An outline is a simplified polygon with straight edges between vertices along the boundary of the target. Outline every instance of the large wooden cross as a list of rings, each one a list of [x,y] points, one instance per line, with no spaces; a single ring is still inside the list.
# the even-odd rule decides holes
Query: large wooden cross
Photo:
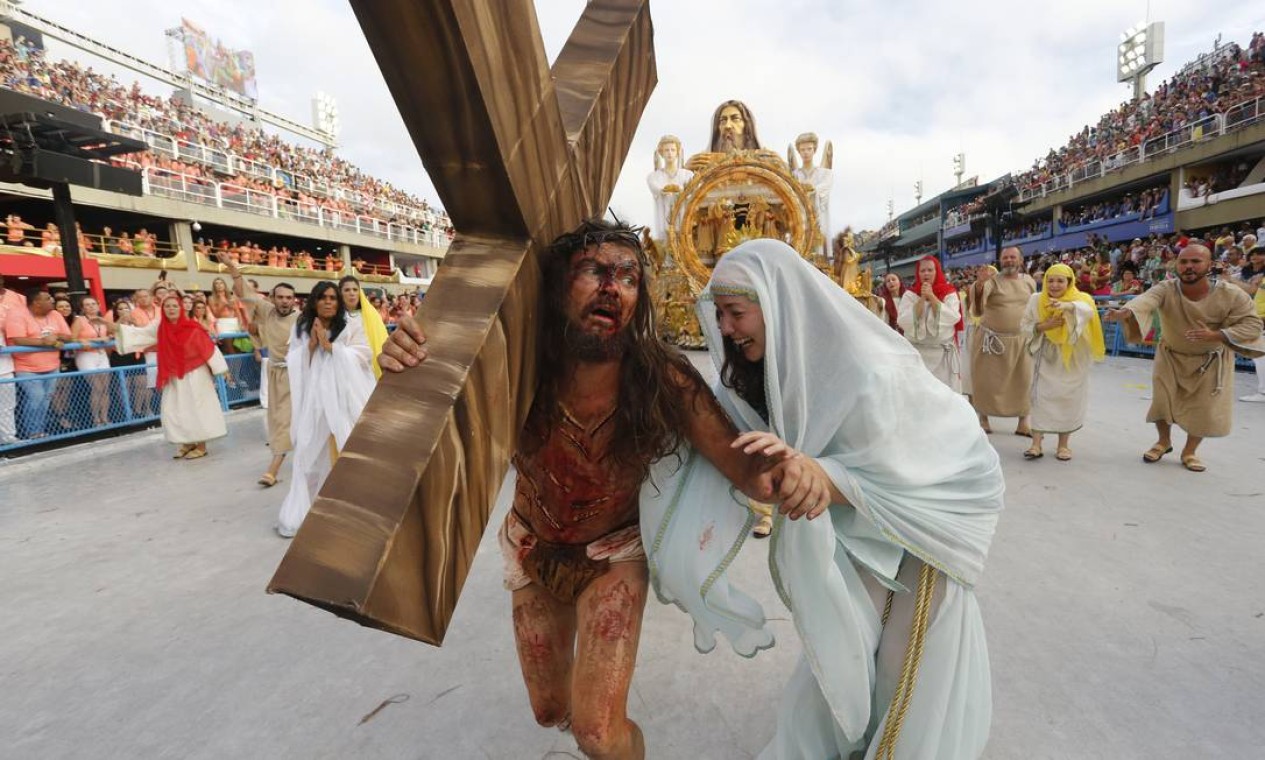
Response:
[[[644,107],[656,82],[652,26],[646,0],[591,0],[552,68],[548,65],[532,0],[352,0],[352,5],[417,148],[458,233],[422,305],[419,319],[428,337],[429,359],[416,369],[383,377],[268,589],[288,594],[361,623],[434,644],[441,642],[488,519],[534,394],[540,277],[535,259],[537,250],[584,219],[603,214]]]

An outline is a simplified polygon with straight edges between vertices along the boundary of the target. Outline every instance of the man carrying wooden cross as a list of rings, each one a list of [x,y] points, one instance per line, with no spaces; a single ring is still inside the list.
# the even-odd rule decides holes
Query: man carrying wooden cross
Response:
[[[543,726],[570,726],[582,751],[594,758],[642,758],[645,750],[639,727],[625,716],[627,702],[649,582],[639,522],[638,497],[654,462],[673,455],[682,441],[687,441],[752,498],[770,500],[769,483],[780,482],[790,514],[800,516],[810,504],[826,503],[820,482],[801,475],[795,459],[762,476],[762,462],[729,448],[737,432],[688,360],[662,342],[655,331],[639,236],[625,226],[591,220],[553,242],[540,257],[544,301],[539,343],[539,377],[534,401],[513,458],[517,476],[512,508],[498,534],[505,562],[505,587],[512,592],[513,624],[522,671],[536,719]],[[385,370],[400,371],[425,359],[422,332],[411,319],[402,319],[379,360]]]

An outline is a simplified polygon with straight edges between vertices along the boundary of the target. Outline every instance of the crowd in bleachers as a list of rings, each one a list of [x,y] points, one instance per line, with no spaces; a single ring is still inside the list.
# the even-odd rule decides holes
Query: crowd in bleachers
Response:
[[[1265,218],[1253,223],[1244,222],[1236,226],[1205,230],[1195,233],[1152,234],[1145,238],[1112,242],[1091,233],[1086,246],[1074,249],[1040,253],[1029,256],[1024,261],[1025,270],[1040,284],[1046,270],[1056,263],[1068,264],[1077,274],[1077,287],[1085,292],[1097,296],[1119,296],[1136,295],[1164,280],[1177,278],[1176,261],[1180,250],[1192,241],[1202,241],[1212,249],[1214,261],[1212,271],[1214,277],[1240,283],[1255,293],[1252,282],[1261,287],[1265,261]],[[973,283],[980,269],[987,265],[946,268],[946,278],[960,290]],[[1260,264],[1253,266],[1253,250]],[[876,280],[875,291],[881,286],[881,280]]]
[[[944,227],[949,228],[958,226],[967,222],[974,216],[982,212],[983,208],[982,199],[978,198],[948,210],[945,218]]]
[[[1237,188],[1246,180],[1252,169],[1254,162],[1243,157],[1237,157],[1195,169],[1189,169],[1184,187],[1192,197],[1199,198]]]
[[[1050,231],[1050,221],[1046,219],[1034,219],[1028,221],[1007,225],[1003,231],[1003,240],[1018,240],[1046,234]]]
[[[1065,229],[1115,219],[1133,214],[1140,214],[1141,219],[1153,218],[1164,201],[1167,191],[1165,186],[1161,185],[1136,193],[1126,193],[1116,198],[1086,203],[1065,209],[1060,218],[1060,224]]]
[[[194,244],[195,252],[210,261],[217,261],[217,252],[224,251],[235,264],[324,271],[334,273],[344,269],[340,257],[331,251],[323,254],[301,249],[292,251],[288,246],[271,245],[266,249],[251,241],[208,240],[201,238]],[[79,250],[82,255],[110,254],[165,258],[173,256],[177,252],[172,245],[159,241],[157,235],[143,228],[130,232],[123,230],[116,233],[110,226],[102,227],[100,233],[85,233],[77,222]],[[55,224],[50,222],[39,230],[16,214],[9,214],[5,222],[5,243],[11,246],[38,247],[51,253],[61,253],[61,235]],[[372,263],[357,256],[351,262],[355,272],[361,274],[389,275],[393,272],[389,265]]]
[[[1054,178],[1096,160],[1106,161],[1152,138],[1201,122],[1234,106],[1265,95],[1265,34],[1256,32],[1246,49],[1232,42],[1198,65],[1189,65],[1152,92],[1135,101],[1125,102],[1118,108],[1102,116],[1097,125],[1087,126],[1072,136],[1067,144],[1035,162],[1031,170],[1018,178],[1020,188],[1035,188]]]
[[[229,154],[275,171],[270,179],[233,169],[225,160],[210,158],[200,162],[179,151],[180,158],[151,152],[124,159],[135,161],[159,176],[179,176],[195,183],[229,182],[240,187],[276,195],[300,207],[349,214],[361,213],[451,235],[451,222],[442,210],[366,173],[326,149],[300,146],[257,128],[217,121],[197,108],[172,97],[159,97],[144,92],[136,81],[126,86],[118,78],[66,60],[49,60],[44,50],[18,38],[17,44],[0,40],[0,83],[5,87],[102,116],[108,126],[127,125],[207,148],[207,157]],[[394,213],[384,213],[382,201],[389,204]],[[326,195],[313,189],[328,188]]]
[[[982,234],[970,235],[954,240],[947,245],[947,254],[951,256],[960,253],[978,248],[983,242],[984,238]]]

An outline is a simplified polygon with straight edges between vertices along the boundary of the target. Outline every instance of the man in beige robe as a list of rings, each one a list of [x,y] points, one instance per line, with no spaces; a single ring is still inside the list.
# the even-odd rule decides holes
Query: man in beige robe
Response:
[[[232,277],[234,294],[252,309],[251,323],[258,334],[252,336],[256,361],[261,359],[261,348],[268,353],[266,384],[268,402],[266,412],[269,446],[273,455],[268,470],[257,480],[260,485],[271,487],[277,483],[277,475],[284,460],[285,454],[291,450],[291,409],[289,376],[286,363],[291,331],[299,315],[295,305],[296,301],[294,287],[282,282],[273,288],[271,301],[259,295],[253,287],[247,288],[237,267],[225,253],[217,256]]]
[[[1208,246],[1193,242],[1180,252],[1177,261],[1178,280],[1163,281],[1119,308],[1108,311],[1106,319],[1122,323],[1128,342],[1141,343],[1144,325],[1150,326],[1153,313],[1159,313],[1162,337],[1156,351],[1153,369],[1153,395],[1146,421],[1155,423],[1159,441],[1143,455],[1144,462],[1153,463],[1172,451],[1171,428],[1174,423],[1187,432],[1187,440],[1181,455],[1182,464],[1190,471],[1201,472],[1207,468],[1195,452],[1205,437],[1223,437],[1230,433],[1233,402],[1234,350],[1250,357],[1265,355],[1265,340],[1262,336],[1262,319],[1255,314],[1254,304],[1244,291],[1227,282],[1211,283],[1208,278],[1212,260]]]
[[[1018,248],[1011,247],[1002,250],[1000,261],[1001,273],[984,281],[977,281],[973,287],[971,306],[972,313],[980,319],[972,335],[970,349],[972,388],[972,402],[979,416],[981,427],[991,433],[989,416],[1018,417],[1015,433],[1022,436],[1031,436],[1028,419],[1033,368],[1031,357],[1026,349],[1027,342],[1021,332],[1021,323],[1029,298],[1036,290],[1035,281],[1022,270],[1022,256]]]

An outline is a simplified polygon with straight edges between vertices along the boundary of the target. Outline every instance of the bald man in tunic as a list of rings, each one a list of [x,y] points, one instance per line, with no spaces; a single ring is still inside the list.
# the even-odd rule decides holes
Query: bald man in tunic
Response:
[[[1129,343],[1142,343],[1143,325],[1150,326],[1153,314],[1159,313],[1162,334],[1153,365],[1153,394],[1146,420],[1156,425],[1159,440],[1142,456],[1146,463],[1155,463],[1172,450],[1171,429],[1174,424],[1187,432],[1187,440],[1180,458],[1184,467],[1194,473],[1207,470],[1196,450],[1205,437],[1222,437],[1230,434],[1233,403],[1234,351],[1253,358],[1265,355],[1265,340],[1262,336],[1262,318],[1256,315],[1253,301],[1242,289],[1226,281],[1211,282],[1208,277],[1212,262],[1210,248],[1196,241],[1182,249],[1177,258],[1178,279],[1163,281],[1119,308],[1108,311],[1107,320],[1121,322]]]
[[[1021,254],[1019,248],[1009,247],[1000,252],[1000,273],[986,280],[978,280],[972,288],[971,313],[980,320],[972,335],[970,349],[971,356],[972,402],[979,416],[981,427],[991,433],[989,416],[1018,417],[1015,433],[1022,436],[1031,436],[1028,418],[1030,407],[1033,364],[1026,347],[1027,342],[1021,332],[1021,323],[1029,298],[1036,290],[1035,281],[1023,271]]]

